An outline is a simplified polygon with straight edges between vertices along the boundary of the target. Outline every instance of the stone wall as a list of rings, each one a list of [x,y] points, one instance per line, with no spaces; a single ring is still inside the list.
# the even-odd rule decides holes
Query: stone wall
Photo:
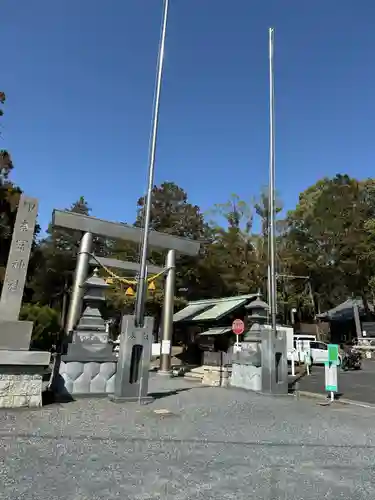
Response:
[[[0,376],[0,408],[42,407],[42,374],[22,373],[13,373],[9,370],[6,370],[7,367],[2,366]]]
[[[232,373],[230,385],[234,387],[241,388],[258,392],[262,391],[262,368],[254,366],[250,364],[245,364],[233,363],[232,368]]]

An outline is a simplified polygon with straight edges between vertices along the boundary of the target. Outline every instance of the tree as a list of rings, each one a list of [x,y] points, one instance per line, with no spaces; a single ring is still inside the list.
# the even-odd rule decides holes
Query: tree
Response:
[[[213,222],[212,227],[214,238],[212,243],[208,252],[208,256],[211,262],[211,270],[214,275],[218,275],[222,281],[221,287],[217,290],[218,296],[243,294],[252,292],[259,284],[257,281],[255,261],[256,255],[252,231],[253,219],[253,214],[250,206],[236,195],[232,195],[229,201],[223,204],[216,204],[211,212],[215,217],[226,221],[226,226],[224,227]]]
[[[180,187],[172,182],[165,182],[158,186],[153,186],[150,225],[151,230],[155,230],[176,236],[189,238],[202,241],[202,251],[198,258],[183,256],[178,257],[176,273],[176,289],[175,306],[182,305],[188,300],[201,297],[208,282],[204,285],[205,274],[201,272],[202,258],[205,251],[205,245],[209,238],[210,230],[198,206],[189,203],[187,193]],[[164,297],[164,276],[156,280],[156,290],[148,293],[146,308],[148,312],[153,314],[156,318],[160,317],[161,307]],[[119,241],[114,244],[112,255],[117,258],[138,262],[140,258],[141,240],[138,245]],[[129,312],[134,310],[134,296],[125,296],[127,286],[116,283],[109,295],[112,304]],[[152,264],[164,267],[165,263],[165,252],[150,248],[148,260]],[[142,197],[137,202],[137,216],[134,225],[138,227],[144,227],[143,217],[146,198]],[[117,274],[127,274],[118,272]]]
[[[256,280],[260,289],[263,290],[264,296],[267,296],[266,287],[266,282],[268,274],[269,256],[269,235],[270,219],[269,202],[268,189],[262,188],[259,198],[254,200],[254,208],[255,214],[260,222],[260,232],[253,235],[253,245],[255,253],[254,263],[255,267]],[[283,245],[282,234],[284,223],[282,220],[275,220],[276,247],[276,268],[278,272],[282,272],[282,261]],[[278,216],[282,210],[283,206],[280,198],[277,194],[275,197],[275,215]],[[279,302],[283,298],[279,296]]]
[[[180,187],[172,182],[165,182],[158,186],[154,186],[152,193],[151,218],[150,223],[151,229],[176,236],[202,241],[202,244],[210,238],[210,230],[198,206],[189,203],[187,193]],[[180,256],[178,260],[176,274],[176,291],[183,289],[185,298],[191,299],[197,296],[198,288],[201,285],[197,271],[198,264],[201,257],[195,258],[184,256]],[[157,265],[164,266],[165,260],[165,252],[161,252],[156,250],[150,250],[149,261]],[[137,218],[135,224],[138,228],[143,226],[143,215],[145,203],[145,198],[141,197],[138,202]]]
[[[201,239],[205,237],[207,229],[203,215],[197,205],[193,205],[188,202],[188,194],[180,187],[172,182],[165,182],[158,186],[154,186],[152,193],[152,199],[150,225],[150,229],[163,232],[177,236],[194,239]],[[145,197],[141,197],[138,201],[137,218],[135,224],[138,228],[143,226],[143,218],[145,203]]]
[[[365,228],[368,220],[375,216],[374,180],[358,181],[346,175],[340,174],[331,179],[327,178],[322,179],[301,194],[296,209],[288,214],[288,228],[285,236],[287,249],[285,263],[292,274],[306,275],[310,277],[315,296],[323,310],[333,306],[353,295],[360,295],[365,298],[368,291],[368,280],[373,268],[373,261],[368,255],[369,235]]]
[[[82,236],[82,232],[55,228],[50,225],[48,231],[48,236],[39,243],[34,255],[34,262],[35,272],[31,283],[34,292],[33,301],[45,305],[60,308],[64,292],[71,286],[76,263],[77,253]],[[90,209],[84,197],[82,196],[67,210],[76,213],[86,215],[90,215]],[[101,255],[105,246],[104,238],[94,237],[94,253]]]
[[[5,150],[0,150],[0,282],[2,283],[4,279],[6,265],[8,257],[16,214],[21,193],[21,190],[9,180],[9,176],[13,168],[13,164],[9,153]],[[2,106],[5,102],[5,96],[4,92],[0,92],[0,103]],[[3,117],[3,109],[0,107],[0,117]]]
[[[49,350],[53,344],[56,344],[60,329],[59,316],[57,312],[47,306],[41,306],[37,304],[26,304],[22,306],[20,314],[20,320],[33,321],[33,330],[31,343],[32,347],[43,350]]]
[[[0,91],[0,104],[3,105],[5,103],[6,97],[4,92],[2,91]],[[4,115],[2,108],[0,108],[0,117]]]
[[[0,180],[1,184],[6,181],[10,173],[13,168],[13,164],[9,153],[5,150],[0,150]],[[0,105],[4,105],[6,100],[6,96],[4,92],[0,91]],[[0,117],[4,116],[4,110],[0,107]]]

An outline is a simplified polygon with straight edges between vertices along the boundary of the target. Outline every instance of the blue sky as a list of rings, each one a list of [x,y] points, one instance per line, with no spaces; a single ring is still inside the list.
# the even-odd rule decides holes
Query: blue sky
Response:
[[[188,192],[190,200],[206,211],[215,203],[226,201],[233,192],[250,201],[268,180],[268,26],[275,26],[276,132],[277,187],[287,208],[294,207],[300,192],[323,176],[343,172],[362,178],[374,175],[375,58],[375,1],[317,0],[313,2],[297,0],[171,0],[161,101],[159,137],[156,162],[156,182],[175,181]],[[8,96],[0,146],[12,152],[15,165],[13,178],[27,193],[40,198],[40,222],[45,229],[53,208],[65,208],[84,194],[97,217],[133,222],[137,198],[145,191],[151,116],[162,6],[162,0],[41,0],[25,1],[3,0],[1,8],[1,70],[0,87]]]

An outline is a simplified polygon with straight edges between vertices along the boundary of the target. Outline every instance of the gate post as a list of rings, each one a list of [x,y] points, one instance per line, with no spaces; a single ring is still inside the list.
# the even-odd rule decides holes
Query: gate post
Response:
[[[176,254],[175,250],[169,250],[167,255],[166,262],[167,274],[165,284],[165,292],[162,319],[162,332],[161,347],[160,366],[159,375],[169,375],[171,371],[171,353],[173,329],[174,300],[176,267],[175,269]]]
[[[80,316],[82,305],[83,289],[83,285],[88,276],[90,255],[92,251],[93,239],[93,234],[89,232],[85,232],[82,237],[77,257],[76,267],[74,277],[67,318],[65,329],[65,333],[68,334],[73,330]]]

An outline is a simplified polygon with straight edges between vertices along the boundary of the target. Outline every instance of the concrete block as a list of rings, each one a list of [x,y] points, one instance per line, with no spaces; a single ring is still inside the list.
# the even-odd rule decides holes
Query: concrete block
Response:
[[[20,350],[24,351],[28,351],[30,347],[30,344],[33,327],[33,322],[29,321],[8,321],[0,320],[0,350],[5,350],[16,351]]]
[[[48,366],[50,362],[51,356],[49,352],[40,351],[6,350],[0,350],[0,365],[10,365],[22,367],[28,367],[32,366],[35,367],[39,366],[41,369]],[[0,330],[0,338],[1,336],[1,328]],[[1,367],[0,370],[1,373]]]
[[[260,392],[262,388],[262,368],[249,364],[233,363],[232,368],[232,373],[231,377],[230,384],[233,387],[241,388],[257,392]]]

